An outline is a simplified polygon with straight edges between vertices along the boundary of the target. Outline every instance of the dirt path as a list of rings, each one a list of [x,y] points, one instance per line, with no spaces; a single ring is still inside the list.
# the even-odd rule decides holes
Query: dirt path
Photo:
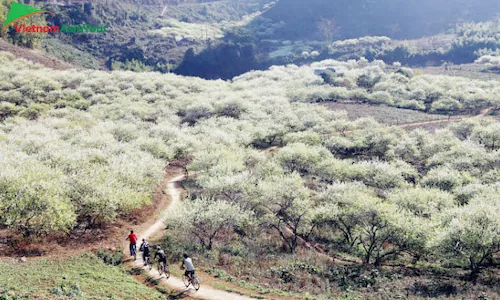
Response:
[[[401,128],[405,128],[412,127],[429,125],[433,124],[450,123],[457,122],[478,117],[485,117],[489,115],[496,107],[489,107],[480,111],[480,113],[476,115],[470,116],[461,117],[457,116],[449,118],[437,119],[438,120],[421,121],[405,123],[394,125],[386,125],[389,126],[395,126]],[[349,130],[340,132],[343,135],[352,133],[357,130]],[[320,136],[329,136],[340,133],[335,131],[334,133],[329,133],[323,134]],[[274,148],[273,151],[277,151]]]
[[[455,116],[455,117],[439,119],[437,120],[421,121],[419,122],[403,123],[395,126],[403,128],[409,127],[420,126],[431,124],[448,123],[456,122],[477,117],[484,117],[488,116],[491,111],[495,109],[495,107],[489,107],[480,111],[480,114],[471,116],[459,117]]]
[[[396,125],[397,127],[404,128],[418,126],[422,126],[432,124],[449,123],[462,121],[463,120],[469,118],[469,117],[464,118],[456,117],[454,118],[449,118],[451,119],[446,118],[435,120],[423,121],[407,123],[404,123]]]
[[[492,111],[496,109],[496,107],[488,107],[490,108],[486,108],[482,110],[481,110],[480,114],[477,116],[484,116],[482,117],[489,115],[491,112]]]
[[[484,117],[488,116],[490,112],[494,109],[496,109],[494,107],[490,107],[484,109],[480,111],[480,114],[472,116],[460,117],[445,118],[436,120],[422,121],[419,122],[403,123],[396,126],[403,128],[417,126],[421,126],[431,124],[448,123],[457,122],[468,119],[478,117]]]
[[[176,277],[171,276],[167,281],[164,276],[161,279],[155,266],[151,271],[144,269],[144,270],[152,279],[161,281],[159,282],[174,290],[174,294],[185,295],[195,299],[218,300],[248,300],[253,298],[251,298],[211,288],[203,284],[203,277],[201,281],[202,285],[199,291],[195,291],[191,286],[187,289],[181,279]],[[139,239],[138,242],[142,241],[143,238],[148,239],[154,236],[164,233],[165,227],[164,222],[168,214],[168,210],[178,205],[181,201],[182,190],[179,183],[184,179],[184,175],[177,175],[168,181],[166,188],[167,194],[170,199],[170,203],[167,208],[154,224],[153,224],[138,234]],[[143,268],[143,260],[139,251],[136,261],[130,264],[135,268]],[[123,253],[128,253],[128,245],[126,245]],[[177,267],[177,265],[169,267]]]

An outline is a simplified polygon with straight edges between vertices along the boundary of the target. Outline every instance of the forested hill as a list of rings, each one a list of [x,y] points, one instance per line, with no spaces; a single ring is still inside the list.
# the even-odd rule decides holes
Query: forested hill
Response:
[[[483,0],[479,1],[461,0],[280,0],[275,6],[263,15],[276,22],[285,22],[284,26],[275,32],[276,36],[293,40],[312,39],[319,38],[311,33],[318,33],[318,23],[322,20],[333,20],[337,28],[335,38],[350,38],[364,36],[384,35],[394,38],[412,38],[436,34],[444,31],[454,24],[470,21],[481,21],[493,18],[500,9],[500,0]]]
[[[95,69],[120,69],[138,71],[155,71],[168,72],[181,62],[186,51],[190,48],[200,51],[206,48],[209,44],[219,40],[227,28],[235,27],[246,16],[262,10],[267,0],[149,0],[0,0],[0,24],[3,24],[12,3],[19,2],[45,9],[54,12],[54,16],[46,15],[29,18],[41,24],[61,26],[65,24],[98,24],[110,26],[105,34],[49,34],[45,35],[17,33],[12,26],[7,32],[5,40],[18,46],[45,50],[50,55],[79,66]]]

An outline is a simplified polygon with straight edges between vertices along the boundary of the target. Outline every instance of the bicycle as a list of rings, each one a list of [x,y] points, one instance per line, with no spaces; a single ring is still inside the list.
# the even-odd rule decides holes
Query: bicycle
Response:
[[[170,276],[170,272],[168,266],[161,261],[158,261],[158,270],[161,277],[163,272],[164,275],[165,273],[165,277],[168,279]]]
[[[153,266],[153,263],[150,256],[147,256],[145,261],[146,267],[148,267],[149,270],[151,270]]]
[[[184,275],[183,278],[183,282],[187,288],[191,283],[197,292],[198,291],[200,287],[200,280],[197,276],[193,274],[193,277],[192,277],[188,275]]]

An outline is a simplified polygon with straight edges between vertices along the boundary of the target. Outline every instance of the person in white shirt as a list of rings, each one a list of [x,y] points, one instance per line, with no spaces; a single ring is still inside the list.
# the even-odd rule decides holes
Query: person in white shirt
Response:
[[[185,268],[185,276],[189,276],[192,280],[193,279],[195,272],[195,271],[192,260],[189,256],[188,254],[183,254],[184,259],[183,260],[181,266],[181,268]]]

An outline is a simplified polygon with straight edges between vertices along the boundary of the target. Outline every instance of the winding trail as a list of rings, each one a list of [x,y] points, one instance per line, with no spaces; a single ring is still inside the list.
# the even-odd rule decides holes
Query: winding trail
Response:
[[[174,294],[178,294],[179,298],[184,295],[195,299],[216,300],[248,300],[252,298],[211,288],[203,284],[203,277],[201,280],[201,287],[197,292],[193,287],[186,288],[182,280],[179,278],[172,276],[167,280],[164,276],[160,277],[156,268],[156,263],[151,271],[143,267],[142,253],[138,251],[137,260],[131,264],[134,268],[143,269],[151,279],[160,281],[160,283],[170,288]],[[181,202],[181,198],[182,190],[179,183],[186,177],[183,175],[177,175],[169,180],[166,187],[167,194],[171,201],[157,221],[142,232],[138,232],[138,247],[143,238],[147,240],[153,236],[162,234],[165,230],[164,222],[167,218],[169,209],[173,208]],[[128,254],[128,244],[124,248],[124,253]],[[170,266],[171,268],[178,266]]]
[[[419,121],[406,123],[394,124],[383,124],[390,127],[391,126],[402,128],[414,127],[427,125],[434,124],[448,123],[459,122],[464,120],[471,119],[479,117],[484,117],[488,116],[491,112],[498,108],[493,106],[481,110],[479,114],[475,115],[465,116],[464,117],[456,116],[450,118],[446,118],[424,121]],[[341,130],[337,131],[323,134],[319,135],[323,137],[325,136],[327,137],[329,136],[341,134],[342,135],[350,134],[358,130]]]
[[[463,120],[469,119],[477,117],[484,117],[488,115],[491,111],[495,109],[495,107],[490,107],[484,109],[480,111],[480,114],[471,116],[467,116],[463,117],[457,116],[449,118],[445,118],[434,120],[425,121],[421,121],[406,123],[402,123],[395,126],[397,126],[403,128],[409,127],[420,126],[431,124],[459,122]]]
[[[186,296],[196,299],[215,300],[249,300],[254,298],[211,288],[203,284],[203,279],[201,280],[202,286],[198,292],[193,287],[186,288],[181,279],[173,276],[168,279],[159,276],[156,266],[149,270],[143,267],[142,253],[138,253],[137,261],[130,263],[135,268],[144,270],[150,279],[158,281],[171,289],[173,294],[177,294],[177,299]],[[164,223],[168,215],[170,209],[178,205],[181,201],[182,189],[179,184],[186,178],[183,173],[172,178],[167,182],[166,189],[170,202],[155,223],[146,228],[144,231],[139,233],[139,242],[144,238],[148,240],[153,236],[163,234],[165,230]],[[448,123],[480,116],[487,116],[495,107],[490,107],[481,111],[479,115],[458,119],[444,119],[409,123],[396,125],[399,127],[406,127],[445,122]],[[302,245],[332,260],[336,259],[329,255],[322,249],[315,245],[313,245],[299,237],[299,239]],[[279,147],[271,147],[263,151],[268,153],[279,151]],[[124,248],[124,253],[128,253],[128,244]]]

